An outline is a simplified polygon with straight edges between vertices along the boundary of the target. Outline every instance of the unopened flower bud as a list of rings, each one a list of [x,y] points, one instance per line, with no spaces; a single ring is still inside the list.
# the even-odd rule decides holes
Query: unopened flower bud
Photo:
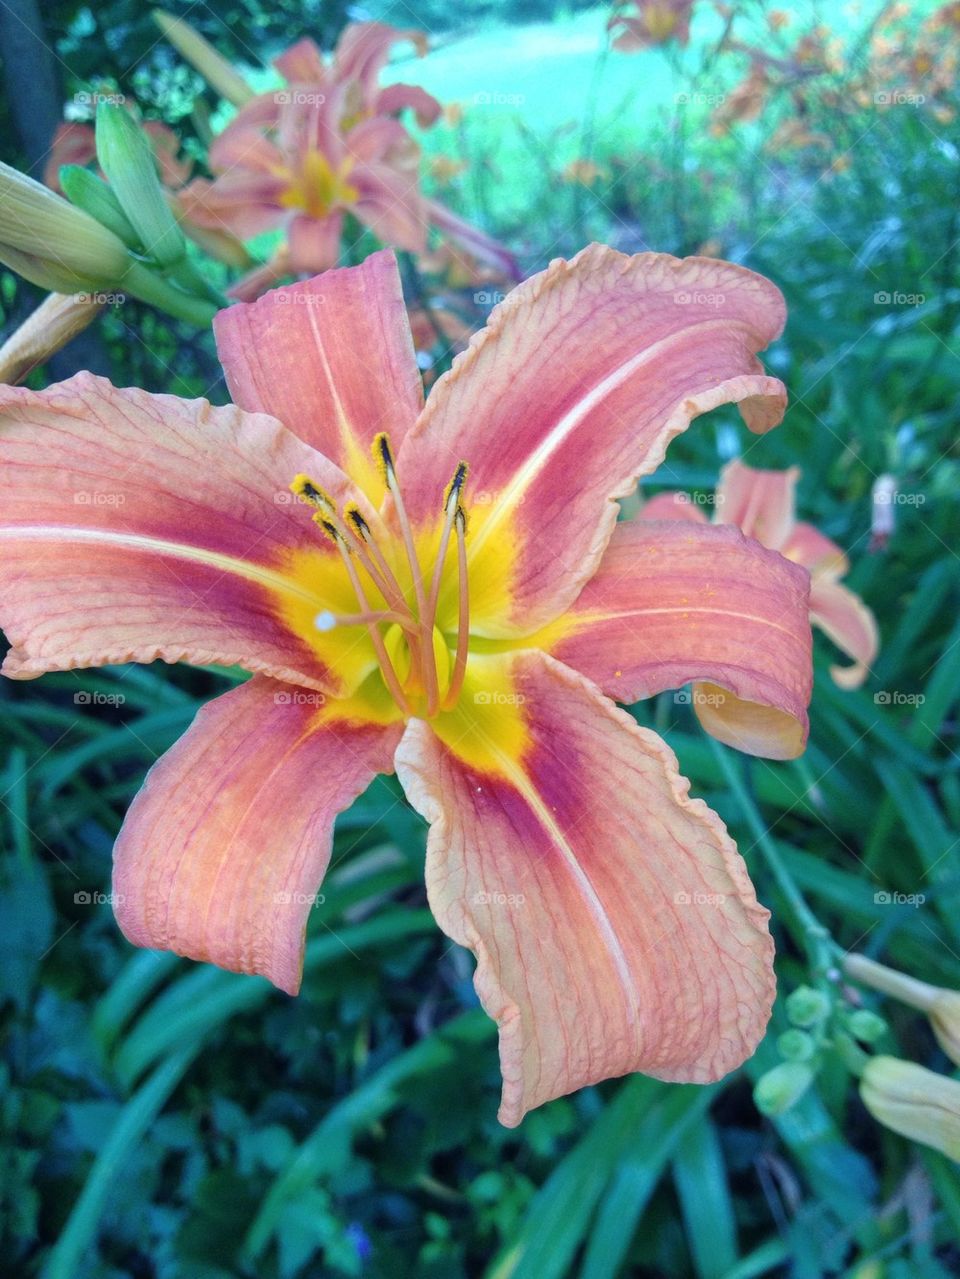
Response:
[[[809,1065],[798,1061],[784,1061],[762,1075],[755,1085],[753,1093],[754,1101],[759,1111],[766,1115],[779,1115],[790,1109],[802,1096],[812,1084],[814,1077],[814,1071]]]
[[[813,1037],[805,1031],[793,1028],[779,1035],[777,1042],[777,1048],[783,1058],[789,1061],[809,1061],[815,1054],[816,1046]]]
[[[218,229],[200,227],[189,222],[183,222],[184,233],[207,254],[218,261],[233,268],[246,270],[252,266],[253,261],[242,242],[228,232]],[[179,205],[174,198],[174,213],[178,211]]]
[[[114,287],[123,277],[131,262],[125,245],[112,231],[44,186],[7,165],[0,162],[0,261],[32,282],[51,291],[65,293]]]
[[[80,165],[71,164],[62,166],[59,171],[60,186],[69,201],[89,214],[115,234],[131,249],[138,250],[142,247],[137,234],[124,212],[112,188],[92,171]]]
[[[888,1028],[884,1019],[869,1009],[858,1009],[851,1012],[846,1019],[846,1026],[855,1039],[863,1043],[871,1044],[877,1042],[886,1032]]]
[[[960,1161],[960,1083],[914,1063],[883,1055],[871,1058],[863,1072],[860,1085],[860,1095],[868,1111],[882,1125],[912,1140],[936,1149],[956,1161]]]
[[[960,993],[941,988],[927,1011],[936,1039],[945,1053],[955,1064],[960,1065]]]
[[[943,1050],[954,1063],[960,1065],[960,992],[933,985],[881,964],[863,955],[852,953],[844,961],[845,973],[854,979],[925,1013],[928,1017],[937,1040]]]
[[[786,1011],[789,1019],[793,1025],[805,1028],[816,1025],[825,1020],[830,1011],[830,1001],[826,994],[808,986],[800,986],[786,999]]]
[[[124,213],[133,227],[147,255],[162,267],[170,267],[183,259],[185,252],[185,238],[171,210],[167,196],[160,183],[154,151],[147,136],[128,111],[117,105],[101,100],[97,107],[96,128],[97,158]]]
[[[162,10],[153,10],[153,17],[166,38],[203,77],[211,87],[229,102],[238,107],[243,105],[254,97],[254,91],[227,60],[202,36],[186,22]]]
[[[103,295],[84,293],[67,295],[51,293],[14,332],[0,348],[0,383],[17,384],[32,370],[64,346],[95,319],[104,305]]]

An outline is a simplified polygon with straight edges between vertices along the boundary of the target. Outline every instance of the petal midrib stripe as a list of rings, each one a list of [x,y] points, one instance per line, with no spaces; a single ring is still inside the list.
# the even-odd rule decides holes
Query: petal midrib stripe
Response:
[[[503,491],[496,505],[471,542],[468,553],[471,561],[480,550],[495,526],[501,523],[550,459],[588,414],[638,369],[655,358],[677,341],[687,338],[694,332],[703,332],[720,327],[726,330],[736,327],[749,329],[745,322],[712,319],[697,322],[652,344],[622,363],[585,394],[565,414],[523,464]]]
[[[739,611],[708,606],[681,606],[640,608],[592,612],[588,610],[580,614],[574,613],[570,615],[576,630],[581,630],[598,623],[646,616],[680,614],[702,614],[746,620],[767,626],[794,638],[795,632],[768,617]]]
[[[294,595],[312,604],[323,605],[322,598],[305,588],[293,579],[242,558],[203,548],[139,534],[118,533],[81,527],[48,525],[13,525],[0,529],[0,538],[9,540],[91,542],[109,546],[173,557],[218,569],[283,593]]]
[[[537,791],[531,779],[516,761],[494,744],[490,743],[492,752],[497,756],[505,776],[528,804],[548,836],[560,853],[590,912],[596,923],[612,962],[625,998],[626,1014],[631,1024],[637,1025],[640,1000],[627,957],[615,928],[597,891],[561,828]]]

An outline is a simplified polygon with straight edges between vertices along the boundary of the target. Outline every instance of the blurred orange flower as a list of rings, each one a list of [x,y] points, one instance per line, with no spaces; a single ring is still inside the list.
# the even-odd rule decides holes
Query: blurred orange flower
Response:
[[[607,177],[607,170],[588,159],[577,159],[568,163],[560,173],[561,180],[570,184],[580,184],[586,186],[591,186],[598,181]]]
[[[689,42],[689,30],[694,0],[633,0],[632,12],[617,12],[608,21],[608,30],[620,29],[613,42],[613,47],[623,51],[633,51],[674,41],[683,47]]]
[[[420,149],[397,115],[410,108],[422,126],[436,122],[441,105],[420,87],[400,84],[381,87],[378,79],[394,44],[411,40],[423,52],[423,34],[371,22],[347,26],[330,61],[312,40],[302,39],[273,62],[286,79],[288,89],[251,98],[212,144],[208,158],[216,180],[197,179],[184,190],[183,201],[189,217],[202,226],[227,230],[242,239],[281,228],[286,238],[269,262],[241,280],[232,292],[249,300],[286,275],[321,272],[337,264],[347,212],[375,233],[382,242],[418,254],[426,249],[428,228],[432,225],[478,254],[505,265],[515,279],[519,273],[507,250],[424,194],[420,188]]]

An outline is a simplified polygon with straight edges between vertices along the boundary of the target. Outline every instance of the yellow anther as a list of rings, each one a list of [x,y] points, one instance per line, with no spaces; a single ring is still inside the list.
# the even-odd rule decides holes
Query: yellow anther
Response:
[[[361,538],[366,541],[370,540],[371,532],[368,524],[356,503],[346,504],[343,512],[344,518]]]
[[[372,446],[372,453],[386,487],[390,487],[392,478],[395,474],[395,465],[387,434],[383,431],[375,436]]]
[[[462,502],[468,474],[468,463],[460,460],[443,495],[443,522],[429,581],[425,581],[409,517],[406,510],[388,437],[381,431],[373,441],[372,452],[393,502],[393,513],[402,541],[416,599],[411,602],[379,546],[375,530],[384,531],[379,521],[372,526],[356,501],[345,502],[342,509],[307,475],[298,473],[290,487],[292,492],[315,508],[312,519],[339,552],[359,607],[356,613],[337,613],[325,608],[314,619],[314,628],[322,634],[341,626],[364,626],[368,631],[385,684],[404,715],[421,714],[429,718],[455,705],[464,681],[469,645],[469,599],[465,540],[468,519]],[[456,647],[452,654],[436,622],[444,570],[451,541],[455,541],[458,584],[458,609]],[[386,604],[385,608],[369,601],[365,584],[367,578]]]
[[[322,511],[318,511],[311,517],[313,522],[322,529],[334,544],[338,546],[343,544],[344,540],[340,531],[332,521]]]
[[[307,475],[300,472],[289,486],[291,492],[296,496],[327,513],[335,513],[336,505],[326,492]]]

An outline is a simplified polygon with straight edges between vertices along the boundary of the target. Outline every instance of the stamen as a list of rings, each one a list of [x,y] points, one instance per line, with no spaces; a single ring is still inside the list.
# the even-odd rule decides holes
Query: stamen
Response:
[[[373,540],[369,525],[355,504],[348,504],[343,512],[352,527],[348,527],[340,517],[335,502],[307,476],[301,474],[296,477],[290,487],[295,494],[319,509],[312,519],[336,542],[336,533],[340,534],[366,570],[377,588],[394,609],[407,613],[407,606],[401,590],[382,555]],[[374,553],[380,572],[371,562],[365,547]]]
[[[335,513],[336,505],[326,492],[306,475],[300,472],[289,486],[292,493],[315,507],[328,513]]]
[[[385,682],[398,707],[408,717],[411,713],[411,708],[405,696],[376,624],[368,621],[367,628]],[[371,612],[370,605],[350,557],[350,553],[344,538],[338,529],[328,521],[322,521],[315,516],[332,538],[341,554],[348,575],[363,612]]]
[[[460,498],[468,473],[468,464],[464,461],[459,461],[454,476],[445,493],[444,500],[444,509],[447,510],[451,505],[455,508],[459,504]]]
[[[337,548],[359,605],[358,613],[339,613],[324,608],[313,617],[316,630],[324,634],[340,626],[366,626],[385,683],[398,708],[406,716],[413,715],[413,701],[425,694],[425,714],[429,718],[456,705],[465,679],[469,642],[469,599],[466,542],[467,519],[462,502],[468,471],[467,463],[459,462],[443,497],[443,526],[427,592],[410,520],[404,503],[387,434],[379,433],[373,442],[373,453],[393,501],[415,592],[416,610],[412,608],[393,568],[379,547],[368,520],[355,502],[344,503],[342,513],[336,501],[307,475],[299,473],[289,487],[296,496],[315,508],[312,519]],[[457,542],[458,614],[456,650],[446,694],[441,695],[438,660],[445,673],[449,667],[446,645],[437,632],[437,616],[445,566],[454,530]],[[387,605],[384,609],[372,607],[359,572],[362,568]],[[402,683],[390,654],[399,655],[400,630],[406,636],[404,679]],[[379,627],[386,625],[395,628],[384,637]]]
[[[422,684],[426,685],[431,677],[424,668],[434,666],[432,678],[436,679],[432,639],[432,628],[424,630],[426,615],[426,601],[422,573],[416,552],[412,531],[398,483],[392,454],[386,433],[380,432],[375,438],[373,445],[374,458],[379,462],[386,485],[394,501],[397,516],[413,581],[422,636],[419,646],[419,676]]]
[[[454,666],[448,690],[443,702],[443,710],[451,709],[456,703],[463,684],[468,656],[469,634],[469,600],[466,547],[465,543],[466,529],[466,517],[463,508],[458,505],[456,509],[455,522],[457,536],[459,605],[458,612],[458,636]]]
[[[425,618],[425,629],[428,622],[432,644],[432,635],[436,622],[436,615],[444,567],[451,533],[460,508],[459,499],[467,474],[467,464],[461,461],[445,494],[444,505],[446,516],[435,563]],[[438,681],[435,662],[430,662],[427,674],[427,716],[432,717],[438,709],[439,695]]]
[[[334,544],[338,546],[342,540],[342,535],[336,524],[325,515],[319,512],[311,517],[314,523],[324,531]]]
[[[416,554],[412,531],[406,512],[399,486],[389,442],[385,433],[379,433],[374,440],[374,455],[380,462],[386,485],[393,497],[409,563],[413,577],[421,621],[425,611],[425,602],[421,570]]]
[[[408,612],[408,607],[401,588],[394,574],[373,537],[369,525],[357,506],[351,503],[345,506],[344,515],[347,522],[352,544],[357,551],[358,555],[377,587],[395,610]],[[374,571],[367,561],[366,550],[376,565],[378,571]]]

